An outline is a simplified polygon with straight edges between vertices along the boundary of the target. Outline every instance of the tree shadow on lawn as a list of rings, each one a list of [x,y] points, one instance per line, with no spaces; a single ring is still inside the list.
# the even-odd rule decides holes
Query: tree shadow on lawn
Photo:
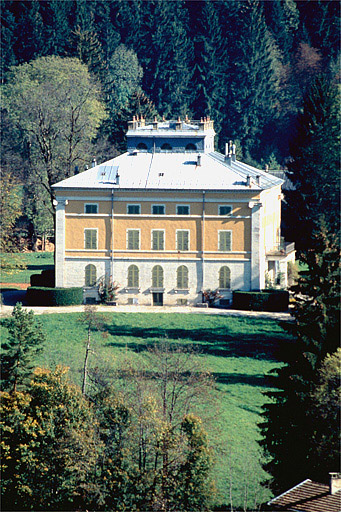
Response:
[[[274,336],[271,332],[267,333],[253,333],[229,334],[227,327],[215,329],[214,328],[206,329],[171,329],[155,327],[156,328],[146,328],[125,326],[107,325],[105,329],[115,340],[108,342],[107,346],[126,347],[135,352],[142,352],[154,345],[159,340],[167,339],[170,345],[178,346],[180,342],[185,346],[190,346],[200,353],[220,357],[250,357],[254,359],[258,359],[270,361],[277,361],[281,360],[281,353],[285,346],[292,341],[289,336],[284,333]],[[122,336],[136,339],[129,341],[124,340],[121,342],[116,339]]]
[[[27,264],[25,270],[32,271],[39,273],[45,270],[51,270],[55,267],[54,266],[53,264],[42,264],[38,263],[36,264]]]
[[[3,288],[0,290],[3,298],[3,305],[14,306],[17,302],[21,302],[24,306],[25,304],[26,290],[23,290],[11,288]]]
[[[240,373],[219,373],[213,372],[212,375],[216,383],[229,385],[238,384],[268,388],[269,386],[269,382],[266,376],[261,374],[252,375],[248,374]]]

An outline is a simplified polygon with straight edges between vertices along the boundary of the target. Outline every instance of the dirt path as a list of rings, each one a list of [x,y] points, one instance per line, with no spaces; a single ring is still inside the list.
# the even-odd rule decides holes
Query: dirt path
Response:
[[[96,307],[98,312],[129,313],[154,313],[158,314],[169,313],[195,314],[204,315],[209,315],[232,316],[255,318],[263,318],[274,319],[284,321],[289,321],[293,319],[289,313],[258,312],[252,311],[242,311],[230,309],[218,309],[212,308],[204,309],[195,307],[185,306],[184,307],[178,306],[169,307],[165,306],[159,307],[134,305],[132,306],[110,306],[100,305]],[[83,312],[84,310],[84,306],[36,307],[26,307],[30,310],[33,310],[35,314],[72,313]],[[10,316],[14,306],[6,305],[1,307],[0,316]]]

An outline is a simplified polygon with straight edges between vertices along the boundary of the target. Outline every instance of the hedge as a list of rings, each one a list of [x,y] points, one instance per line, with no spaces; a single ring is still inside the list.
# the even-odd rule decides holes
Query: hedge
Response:
[[[260,291],[249,291],[251,292],[237,291],[233,291],[233,308],[241,310],[266,311],[277,312],[284,312],[288,310],[289,300],[289,292],[282,290],[264,290]]]
[[[83,300],[83,288],[59,288],[37,287],[28,287],[26,294],[26,301],[28,305],[35,306],[58,306],[77,305],[82,304]]]
[[[49,270],[44,270],[39,274],[32,274],[30,277],[30,285],[33,287],[44,287],[53,288],[55,284],[55,274],[54,269],[47,269]]]

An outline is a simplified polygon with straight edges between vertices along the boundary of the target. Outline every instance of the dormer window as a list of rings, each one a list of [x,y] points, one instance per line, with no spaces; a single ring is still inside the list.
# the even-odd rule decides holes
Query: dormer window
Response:
[[[161,150],[165,150],[168,151],[172,150],[172,146],[168,143],[164,143],[161,147]]]
[[[192,143],[190,143],[186,145],[185,150],[188,151],[196,151],[197,149],[196,145]]]

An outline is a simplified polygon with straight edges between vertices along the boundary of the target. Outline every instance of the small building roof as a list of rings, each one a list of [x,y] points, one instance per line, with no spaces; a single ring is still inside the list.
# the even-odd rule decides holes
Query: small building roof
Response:
[[[330,494],[329,485],[314,482],[309,479],[307,479],[284,493],[271,500],[268,504],[276,510],[300,512],[340,512],[341,508],[341,491],[339,491],[334,494]]]
[[[54,189],[131,189],[194,190],[253,191],[259,191],[283,184],[283,180],[268,173],[243,163],[237,160],[227,162],[222,154],[215,152],[208,153],[188,152],[167,152],[153,153],[135,151],[131,153],[126,153],[53,185]]]

